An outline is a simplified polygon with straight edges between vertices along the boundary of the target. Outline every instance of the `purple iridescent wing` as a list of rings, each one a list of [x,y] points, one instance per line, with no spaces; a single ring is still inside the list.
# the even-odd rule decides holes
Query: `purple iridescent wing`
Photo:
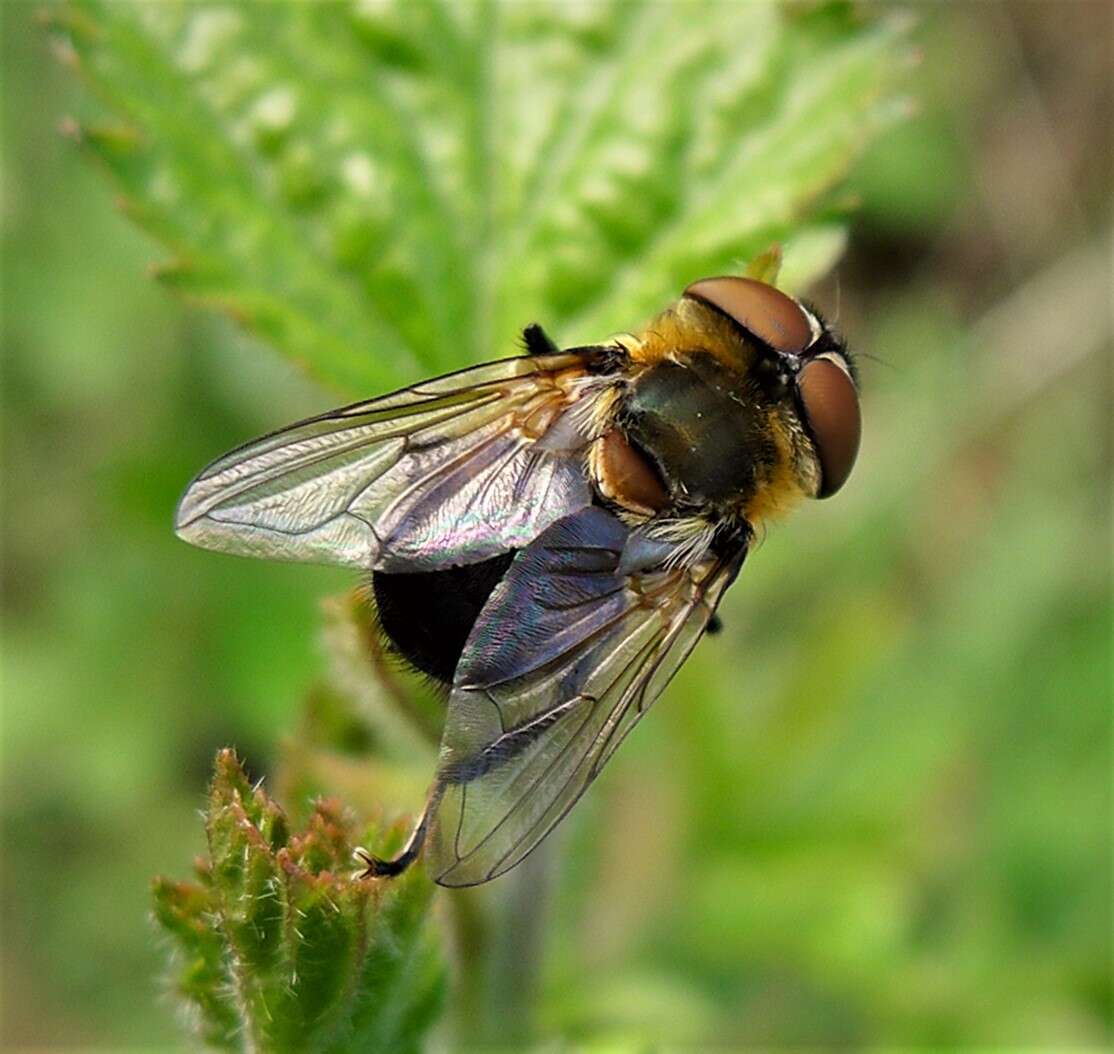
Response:
[[[190,484],[177,509],[176,530],[182,538],[204,548],[257,557],[334,564],[389,571],[418,571],[477,561],[525,545],[553,521],[588,504],[592,498],[580,464],[583,442],[569,410],[592,389],[583,384],[592,349],[512,358],[467,370],[312,418],[243,446],[213,463]]]
[[[485,882],[518,864],[568,812],[630,730],[665,687],[698,640],[746,554],[744,544],[690,567],[648,569],[634,574],[620,573],[620,561],[631,532],[609,513],[591,506],[554,523],[517,557],[475,625],[457,670],[430,809],[425,855],[427,869],[439,884],[459,887]]]

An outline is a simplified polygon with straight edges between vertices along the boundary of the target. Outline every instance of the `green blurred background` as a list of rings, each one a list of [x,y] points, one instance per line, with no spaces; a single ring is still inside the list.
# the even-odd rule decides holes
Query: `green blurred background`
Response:
[[[839,500],[810,506],[770,533],[723,604],[724,632],[702,646],[560,835],[540,1007],[543,1029],[575,1039],[782,1046],[835,1044],[1105,1046],[1111,1037],[1110,261],[1112,8],[1087,2],[916,8],[922,63],[910,76],[918,113],[872,148],[852,179],[860,203],[844,260],[813,294],[864,353],[866,440],[858,470]],[[207,460],[237,442],[326,406],[332,398],[221,317],[185,307],[144,276],[161,252],[114,209],[111,187],[57,130],[84,97],[73,77],[53,60],[30,3],[3,5],[3,744],[3,1043],[15,1047],[173,1048],[184,1043],[159,986],[164,954],[148,916],[148,881],[155,872],[183,873],[204,844],[197,812],[216,747],[235,743],[255,774],[270,775],[321,665],[319,600],[353,584],[342,572],[212,557],[175,541],[169,523],[180,488]]]

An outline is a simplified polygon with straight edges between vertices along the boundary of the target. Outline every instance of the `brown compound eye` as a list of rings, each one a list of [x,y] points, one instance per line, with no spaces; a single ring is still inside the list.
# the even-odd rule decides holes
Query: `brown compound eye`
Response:
[[[700,280],[690,285],[685,291],[686,295],[715,307],[772,348],[782,353],[801,354],[813,341],[813,332],[810,320],[797,302],[771,285],[752,279],[740,277],[715,277]]]
[[[857,388],[848,371],[833,356],[821,355],[807,363],[798,374],[797,383],[806,418],[806,425],[814,442],[821,469],[821,482],[816,497],[823,498],[830,496],[840,489],[849,476],[856,460],[861,438],[861,414]]]

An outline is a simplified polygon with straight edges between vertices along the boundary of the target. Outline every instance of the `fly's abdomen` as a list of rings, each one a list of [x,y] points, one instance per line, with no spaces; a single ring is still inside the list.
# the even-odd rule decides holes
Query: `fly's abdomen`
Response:
[[[417,573],[374,572],[372,580],[379,624],[396,651],[416,669],[447,686],[452,684],[454,672],[472,628],[488,598],[511,564],[515,552],[511,551],[483,561],[462,566]]]

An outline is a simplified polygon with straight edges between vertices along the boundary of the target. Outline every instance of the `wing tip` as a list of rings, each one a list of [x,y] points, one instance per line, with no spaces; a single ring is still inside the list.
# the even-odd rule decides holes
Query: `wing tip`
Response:
[[[500,868],[490,873],[486,873],[476,876],[466,871],[454,879],[453,872],[458,870],[466,861],[458,860],[438,873],[431,873],[427,861],[426,866],[434,882],[443,888],[460,889],[470,888],[482,885],[499,877],[516,866],[519,861],[507,867]]]
[[[463,889],[483,885],[502,876],[520,865],[537,847],[550,831],[551,827],[522,853],[519,846],[492,861],[490,856],[472,851],[460,855],[455,844],[448,844],[440,827],[439,800],[435,804],[423,850],[423,865],[428,876],[439,886],[452,889]]]
[[[177,538],[194,546],[205,548],[199,527],[199,519],[183,520],[176,516],[174,524],[174,532]]]
[[[196,481],[193,481],[181,496],[175,509],[173,520],[174,532],[178,538],[196,546],[205,547],[202,538],[203,532],[202,525],[206,518],[205,514],[199,507],[200,503],[196,494]]]
[[[211,505],[206,494],[201,491],[202,476],[197,478],[189,485],[176,506],[173,518],[173,529],[177,538],[197,548],[224,553],[254,555],[251,551],[246,552],[242,540],[235,537],[238,528],[244,526],[215,519],[210,515]]]
[[[485,871],[479,871],[467,857],[455,860],[438,872],[431,866],[432,862],[427,854],[423,862],[427,872],[436,884],[446,888],[463,889],[482,885],[499,878],[518,867],[529,857],[548,836],[556,825],[554,822],[525,852],[515,852],[510,854],[507,859],[499,860]],[[457,871],[461,873],[455,878],[451,877]]]

